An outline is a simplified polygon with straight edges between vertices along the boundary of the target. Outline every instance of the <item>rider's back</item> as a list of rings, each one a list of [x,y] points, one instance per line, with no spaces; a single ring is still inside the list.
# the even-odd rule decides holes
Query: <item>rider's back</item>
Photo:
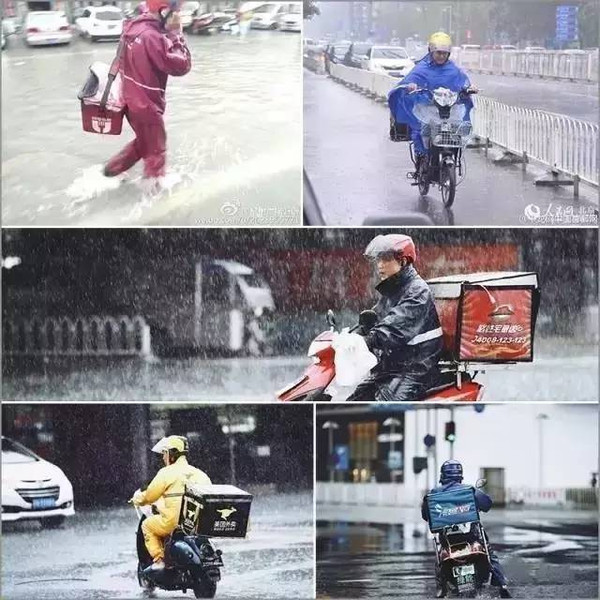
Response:
[[[162,468],[148,487],[146,491],[146,495],[151,497],[158,494],[162,499],[159,509],[161,514],[173,529],[177,524],[183,495],[186,483],[193,483],[203,485],[211,485],[211,479],[201,470],[189,464],[184,456],[180,456],[174,463]]]

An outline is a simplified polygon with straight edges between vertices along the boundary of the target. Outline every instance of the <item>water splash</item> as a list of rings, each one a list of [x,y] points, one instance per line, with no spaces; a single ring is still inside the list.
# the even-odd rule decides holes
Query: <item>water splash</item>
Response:
[[[103,165],[93,165],[93,166],[83,169],[81,173],[71,184],[66,190],[66,196],[72,199],[70,205],[73,209],[77,204],[90,200],[99,196],[105,192],[114,190],[120,187],[125,178],[123,177],[116,177],[110,178],[103,175]]]

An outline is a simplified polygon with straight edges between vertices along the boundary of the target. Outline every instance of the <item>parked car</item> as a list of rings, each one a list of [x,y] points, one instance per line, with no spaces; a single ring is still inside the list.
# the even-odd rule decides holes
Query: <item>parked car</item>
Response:
[[[415,63],[410,58],[405,48],[397,46],[372,46],[368,51],[362,62],[362,68],[371,71],[384,73],[393,77],[403,77],[411,71]]]
[[[481,46],[476,44],[464,44],[460,46],[460,49],[464,51],[465,50],[480,50],[481,48]]]
[[[25,32],[24,37],[26,44],[31,46],[42,45],[56,45],[69,44],[72,39],[72,31],[65,14],[59,11],[33,11],[28,13],[25,22]]]
[[[253,9],[253,16],[251,22],[251,28],[258,29],[266,29],[273,30],[278,28],[282,16],[291,12],[293,6],[300,4],[298,3],[268,3]]]
[[[99,6],[101,7],[90,6],[85,9],[81,17],[75,20],[76,26],[82,36],[89,39],[93,42],[102,39],[119,39],[121,35],[123,27],[124,17],[122,10],[114,6]]]
[[[200,8],[200,2],[194,1],[186,1],[181,5],[180,12],[180,16],[182,28],[184,31],[191,27],[193,20],[197,13]]]
[[[225,27],[229,27],[232,20],[232,15],[224,12],[216,12],[214,13],[208,13],[196,16],[193,18],[190,30],[193,34],[211,35],[220,31]]]
[[[296,4],[289,7],[291,8],[290,12],[284,14],[280,17],[279,24],[279,28],[281,31],[300,32],[302,31],[302,20],[303,22],[302,7],[300,4]]]
[[[362,68],[362,63],[368,51],[373,45],[369,43],[359,42],[353,42],[349,47],[344,58],[344,64],[347,66],[357,68]]]
[[[18,442],[2,436],[2,509],[1,522],[6,522],[35,519],[40,521],[42,526],[51,528],[60,526],[66,518],[75,515],[72,485],[62,470],[57,466],[45,460]]]
[[[530,53],[543,52],[547,52],[546,48],[539,46],[529,46],[525,47],[524,51]]]

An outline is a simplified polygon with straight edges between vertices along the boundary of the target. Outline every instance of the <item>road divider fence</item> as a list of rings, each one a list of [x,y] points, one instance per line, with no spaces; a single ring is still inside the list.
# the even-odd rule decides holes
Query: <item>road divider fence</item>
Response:
[[[151,344],[150,327],[142,316],[137,315],[133,317],[123,316],[114,317],[110,316],[35,318],[11,320],[5,320],[3,324],[3,351],[6,356],[149,356],[151,352]]]

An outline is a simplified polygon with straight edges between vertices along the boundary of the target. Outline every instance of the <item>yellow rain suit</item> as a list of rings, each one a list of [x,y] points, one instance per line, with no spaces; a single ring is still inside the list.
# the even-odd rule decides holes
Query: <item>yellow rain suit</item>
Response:
[[[164,559],[164,538],[174,531],[178,523],[185,483],[193,483],[203,485],[210,485],[212,480],[201,470],[189,465],[185,456],[180,456],[174,463],[162,468],[144,491],[137,493],[133,500],[135,504],[142,505],[155,504],[160,514],[154,515],[145,519],[142,524],[142,529],[147,549],[154,562]]]

